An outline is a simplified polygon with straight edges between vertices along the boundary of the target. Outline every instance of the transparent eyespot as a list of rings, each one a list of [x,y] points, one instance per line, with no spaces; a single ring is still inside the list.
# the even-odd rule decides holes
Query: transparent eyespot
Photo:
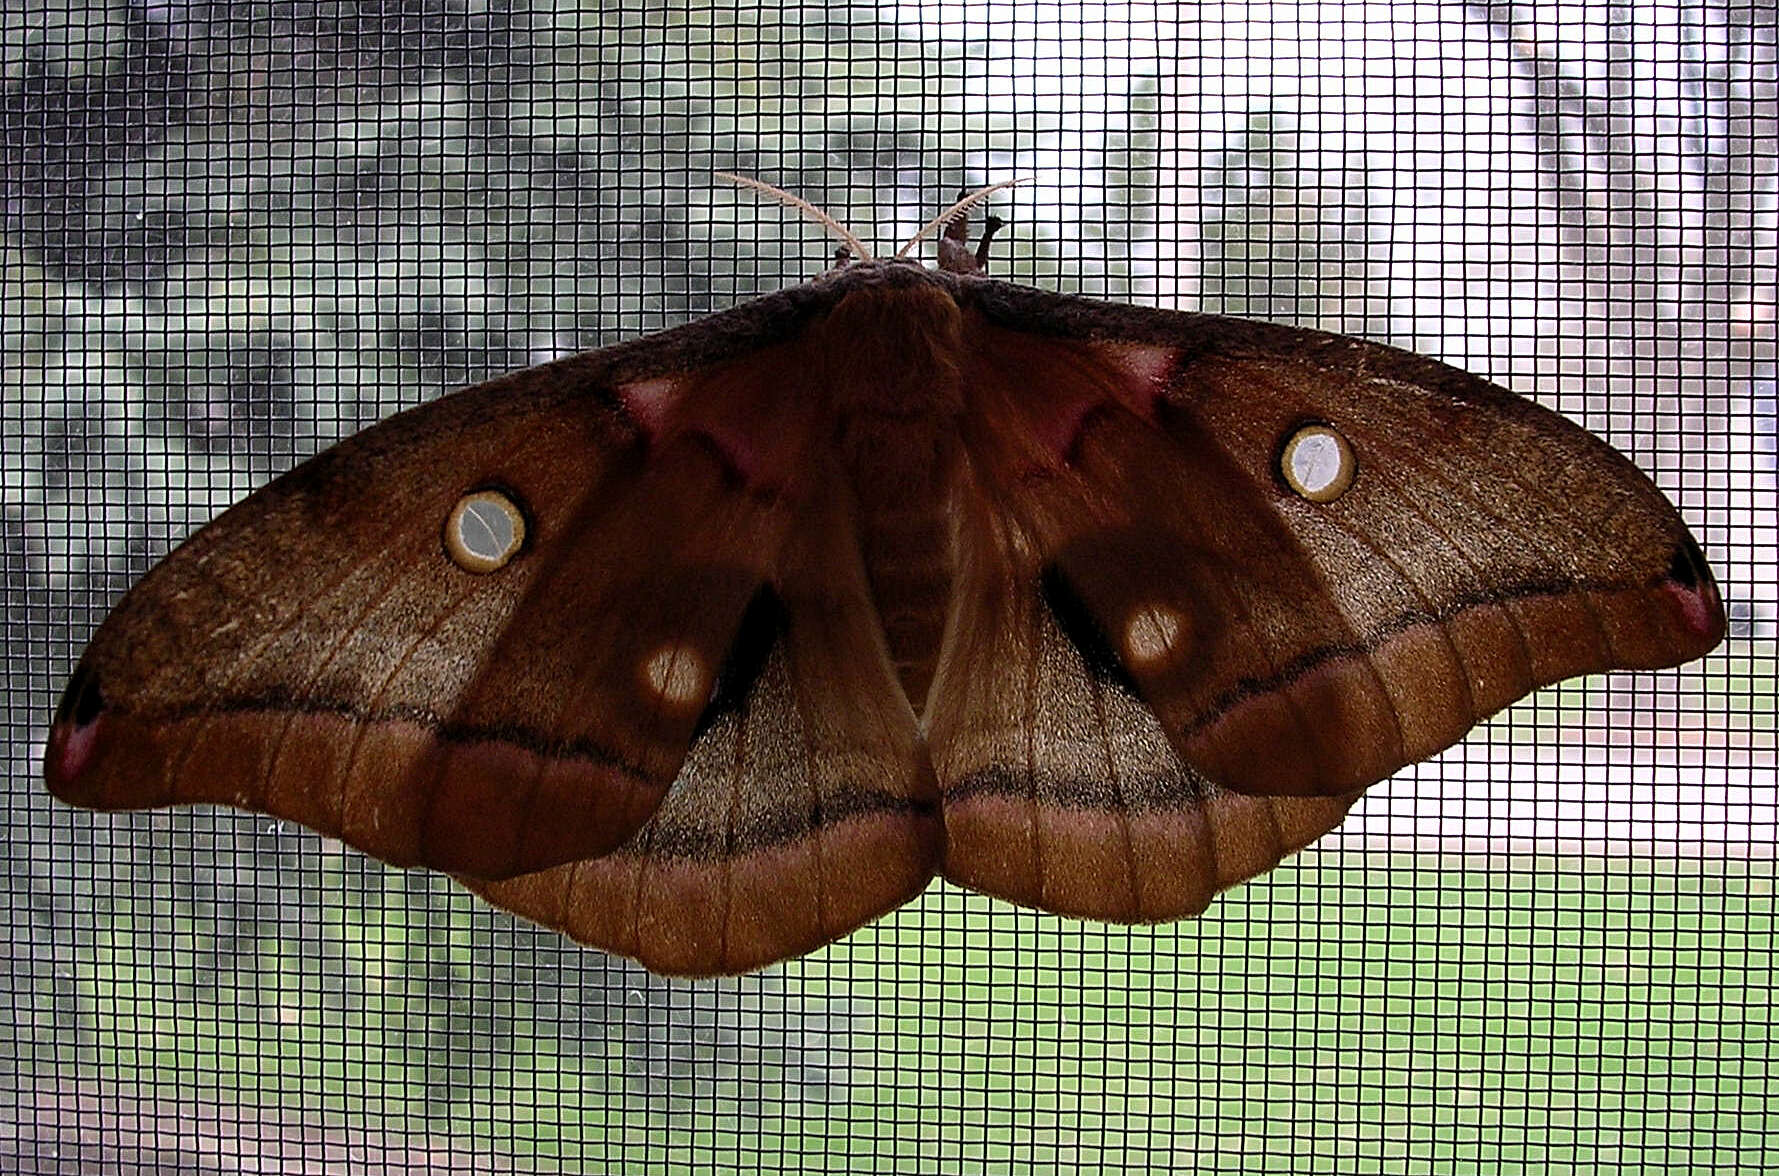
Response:
[[[1292,490],[1307,501],[1327,503],[1339,498],[1350,488],[1357,472],[1357,459],[1345,437],[1330,426],[1319,424],[1301,426],[1285,443],[1280,458],[1281,474]]]
[[[444,542],[446,552],[455,563],[466,571],[481,574],[491,573],[505,566],[521,549],[525,541],[526,527],[524,516],[518,505],[506,494],[492,489],[473,492],[464,496],[455,504],[445,523]]]

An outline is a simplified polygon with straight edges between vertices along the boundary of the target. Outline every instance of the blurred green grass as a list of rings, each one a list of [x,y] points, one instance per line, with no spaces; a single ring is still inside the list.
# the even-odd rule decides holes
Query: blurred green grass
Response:
[[[1335,1172],[1591,1171],[1610,1166],[1642,1171],[1758,1168],[1775,1050],[1774,863],[1719,860],[1436,858],[1333,851],[1313,854],[1221,899],[1202,920],[1152,928],[1101,927],[1027,912],[945,886],[874,926],[763,979],[665,986],[670,1003],[730,1002],[736,1039],[680,1042],[677,1065],[637,1068],[642,1022],[617,1018],[590,1040],[562,1037],[550,970],[596,952],[507,950],[504,919],[459,895],[405,918],[399,875],[368,895],[333,885],[319,914],[364,995],[343,1001],[312,984],[276,938],[250,944],[226,984],[202,975],[210,948],[203,927],[149,916],[120,896],[93,948],[73,963],[79,1046],[46,1049],[89,1081],[187,1092],[253,1091],[257,1099],[365,1128],[412,1122],[535,1171],[743,1171],[761,1156],[808,1171],[955,1172],[1014,1169]],[[811,1046],[793,1032],[773,1049],[770,1029],[843,1008],[843,1031]],[[451,973],[445,990],[411,981],[438,966]]]

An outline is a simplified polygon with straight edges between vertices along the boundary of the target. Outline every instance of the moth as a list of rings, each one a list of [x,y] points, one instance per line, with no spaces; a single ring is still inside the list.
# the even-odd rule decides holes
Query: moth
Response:
[[[1476,723],[1541,685],[1608,668],[1672,667],[1716,646],[1726,623],[1712,572],[1676,510],[1629,460],[1556,413],[1441,363],[1377,344],[1302,329],[1063,296],[985,277],[989,227],[972,253],[968,212],[1000,184],[961,200],[888,261],[811,209],[846,244],[826,276],[673,330],[515,373],[397,415],[306,461],[207,524],[141,580],[97,631],[56,710],[44,768],[54,796],[100,810],[218,802],[299,822],[393,864],[445,870],[494,903],[666,974],[740,973],[807,952],[909,901],[938,873],[974,890],[1064,915],[1143,923],[1186,917],[1336,826],[1366,786],[1457,741]],[[937,270],[906,260],[915,243],[941,230]]]

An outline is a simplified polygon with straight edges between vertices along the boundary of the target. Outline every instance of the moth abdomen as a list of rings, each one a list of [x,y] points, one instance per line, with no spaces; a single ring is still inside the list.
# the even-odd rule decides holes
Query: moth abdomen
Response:
[[[924,702],[943,637],[955,570],[954,529],[951,506],[956,464],[955,449],[931,436],[931,430],[911,427],[898,431],[915,435],[909,447],[885,450],[876,461],[865,463],[853,485],[859,558],[888,649],[906,697],[918,712]]]

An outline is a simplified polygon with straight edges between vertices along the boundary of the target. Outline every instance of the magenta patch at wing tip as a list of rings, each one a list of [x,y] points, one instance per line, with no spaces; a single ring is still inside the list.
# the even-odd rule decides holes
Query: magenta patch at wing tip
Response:
[[[1667,594],[1684,627],[1694,636],[1714,644],[1722,637],[1725,626],[1725,619],[1719,591],[1701,550],[1689,534],[1676,549],[1667,572],[1659,585]]]
[[[105,702],[95,674],[84,663],[77,668],[57,708],[46,752],[46,773],[53,782],[74,782],[87,768],[93,759],[105,710]]]
[[[1724,626],[1723,611],[1715,584],[1709,582],[1696,586],[1683,584],[1668,578],[1662,585],[1682,623],[1689,633],[1703,640],[1715,641],[1722,633]]]
[[[58,724],[52,731],[49,742],[47,757],[51,778],[58,782],[73,782],[82,775],[91,762],[98,740],[100,720],[83,725],[67,723]]]

